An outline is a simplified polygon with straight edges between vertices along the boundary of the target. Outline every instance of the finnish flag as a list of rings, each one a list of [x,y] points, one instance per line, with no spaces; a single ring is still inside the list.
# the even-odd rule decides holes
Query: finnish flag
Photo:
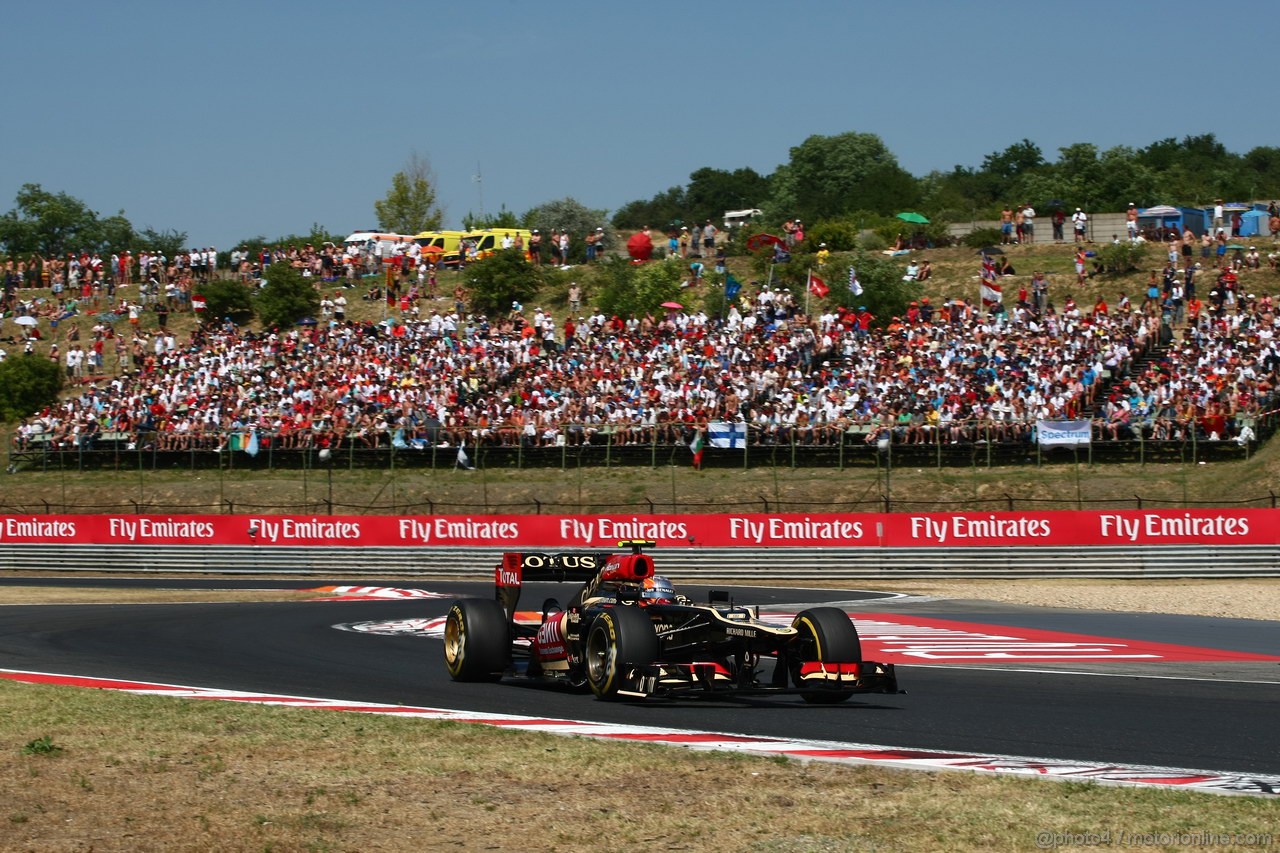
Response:
[[[708,440],[711,447],[736,449],[744,447],[746,442],[746,427],[745,423],[711,422],[708,426]]]

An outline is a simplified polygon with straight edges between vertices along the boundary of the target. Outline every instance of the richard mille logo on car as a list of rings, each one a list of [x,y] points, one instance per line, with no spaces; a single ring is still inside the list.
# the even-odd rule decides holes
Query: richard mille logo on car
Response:
[[[735,636],[749,638],[754,638],[757,633],[754,629],[735,627],[729,627],[724,630],[727,636]]]

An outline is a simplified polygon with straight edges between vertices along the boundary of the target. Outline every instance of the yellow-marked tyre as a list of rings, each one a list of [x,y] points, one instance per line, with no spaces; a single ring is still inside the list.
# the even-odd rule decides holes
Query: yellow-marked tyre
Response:
[[[497,681],[510,665],[511,641],[505,612],[499,602],[483,599],[465,599],[454,602],[447,615],[444,630],[444,654],[447,670],[454,681]]]
[[[604,610],[593,622],[588,632],[585,647],[586,677],[589,686],[597,698],[605,700],[617,699],[619,690],[629,686],[631,669],[635,666],[644,666],[656,661],[659,655],[658,639],[652,622],[643,609],[633,606],[619,606]]]
[[[792,624],[798,631],[796,646],[790,656],[793,683],[797,686],[804,686],[801,669],[805,663],[861,663],[862,657],[859,637],[856,628],[847,613],[835,607],[818,607],[804,610],[796,616]],[[853,690],[842,690],[835,686],[825,689],[817,689],[801,693],[802,699],[810,704],[831,704],[843,702],[853,695]]]

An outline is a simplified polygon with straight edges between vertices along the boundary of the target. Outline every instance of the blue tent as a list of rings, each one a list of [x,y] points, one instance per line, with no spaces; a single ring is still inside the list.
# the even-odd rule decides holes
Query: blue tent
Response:
[[[1253,210],[1241,214],[1242,221],[1240,231],[1240,237],[1266,236],[1270,234],[1269,223],[1269,214],[1265,211]]]
[[[1181,233],[1183,225],[1183,212],[1178,208],[1167,205],[1159,205],[1139,210],[1139,226],[1145,232],[1151,230],[1158,230],[1160,239],[1164,239],[1164,234],[1168,232]]]

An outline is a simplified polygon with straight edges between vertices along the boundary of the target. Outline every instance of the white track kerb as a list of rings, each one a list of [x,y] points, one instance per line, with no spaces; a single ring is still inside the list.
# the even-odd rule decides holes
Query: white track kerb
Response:
[[[0,678],[17,682],[108,689],[138,694],[253,703],[472,723],[505,728],[624,741],[636,741],[705,750],[716,750],[848,764],[866,764],[921,770],[965,770],[974,772],[1092,782],[1111,785],[1168,787],[1202,792],[1280,798],[1280,777],[1131,765],[1123,765],[890,747],[866,744],[791,740],[735,734],[472,712],[467,711],[255,693],[188,686],[0,669]]]

